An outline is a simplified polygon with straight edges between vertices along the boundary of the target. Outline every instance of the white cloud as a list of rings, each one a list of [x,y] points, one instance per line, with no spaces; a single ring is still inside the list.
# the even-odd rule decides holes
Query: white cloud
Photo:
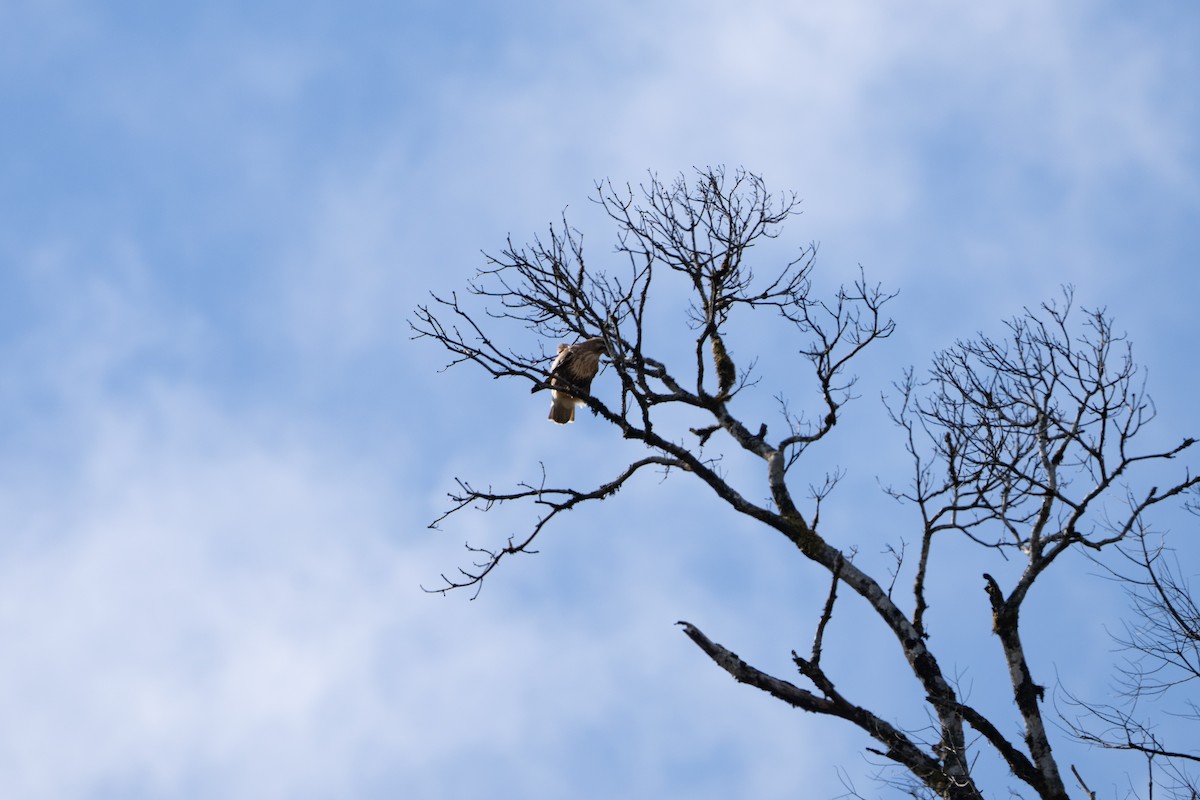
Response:
[[[270,755],[258,745],[302,733],[337,680],[344,678],[370,614],[348,629],[345,617],[323,613],[331,590],[338,590],[338,607],[365,611],[346,552],[337,551],[331,532],[346,524],[353,536],[363,525],[346,499],[314,491],[305,469],[250,442],[239,452],[221,452],[229,432],[206,429],[195,406],[184,402],[152,431],[139,419],[92,418],[96,440],[77,452],[86,465],[78,483],[67,480],[56,487],[57,503],[47,510],[41,497],[9,492],[5,502],[10,529],[25,546],[7,551],[3,578],[5,636],[24,644],[1,668],[5,707],[29,720],[1,743],[9,763],[25,765],[5,776],[9,796],[82,796],[109,778],[146,771],[150,782],[170,793],[188,768],[207,762],[255,772],[249,758]],[[54,532],[50,539],[35,542],[22,534],[31,529]],[[37,772],[52,763],[70,766],[40,777]]]
[[[411,498],[389,498],[381,479],[298,440],[274,444],[246,423],[215,415],[194,397],[161,396],[152,430],[138,416],[99,414],[81,478],[58,487],[58,503],[10,489],[0,498],[10,530],[0,571],[0,637],[19,643],[0,664],[0,707],[21,723],[0,734],[0,792],[25,798],[93,796],[107,787],[132,787],[155,796],[188,796],[197,785],[225,797],[294,797],[369,792],[373,781],[422,786],[435,798],[500,785],[529,797],[565,792],[579,770],[630,796],[651,796],[695,751],[719,751],[748,781],[766,781],[760,796],[782,796],[800,778],[741,745],[753,720],[776,730],[763,743],[801,745],[805,735],[785,710],[751,699],[703,659],[672,627],[673,605],[714,616],[702,594],[689,600],[686,576],[654,557],[671,539],[650,529],[622,536],[614,552],[586,555],[599,541],[572,548],[564,530],[549,547],[613,572],[558,609],[529,607],[525,578],[551,598],[560,560],[514,568],[477,603],[421,595],[415,585],[433,578],[447,554],[412,542]],[[593,737],[628,736],[607,755],[582,750]]]
[[[902,10],[866,3],[816,9],[761,3],[737,6],[661,3],[644,10],[652,22],[630,28],[624,14],[579,13],[553,22],[573,36],[541,36],[538,28],[505,30],[490,72],[451,72],[437,77],[409,114],[393,117],[394,134],[378,139],[380,149],[313,190],[311,221],[295,243],[305,265],[290,289],[300,300],[298,325],[334,342],[384,331],[426,287],[459,286],[482,262],[477,250],[496,250],[507,231],[524,243],[569,205],[569,217],[584,229],[594,260],[603,261],[613,234],[588,203],[593,179],[638,180],[650,169],[666,174],[723,161],[762,171],[775,189],[796,188],[805,200],[804,215],[788,229],[797,244],[816,238],[827,244],[827,270],[841,271],[860,261],[899,289],[936,281],[951,291],[950,307],[983,285],[1005,314],[1069,281],[1097,285],[1121,278],[1094,242],[1093,227],[1114,209],[1113,189],[1128,175],[1195,196],[1184,163],[1191,117],[1161,100],[1173,82],[1171,55],[1076,6],[1025,5],[966,9],[948,3]]]

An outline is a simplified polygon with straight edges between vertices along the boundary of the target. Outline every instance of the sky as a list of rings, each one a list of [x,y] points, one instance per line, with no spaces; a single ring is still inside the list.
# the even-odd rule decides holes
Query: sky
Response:
[[[1148,443],[1196,435],[1195,253],[1200,251],[1200,9],[1190,2],[810,3],[659,0],[591,2],[214,2],[202,4],[0,0],[0,642],[0,796],[8,798],[653,798],[893,796],[853,728],[798,712],[728,679],[673,624],[687,619],[753,663],[790,679],[789,651],[807,648],[826,580],[784,545],[682,479],[649,476],[546,533],[538,554],[505,562],[476,598],[422,592],[470,560],[462,544],[496,542],[528,523],[522,512],[465,515],[430,530],[457,478],[504,487],[546,471],[556,479],[614,476],[633,451],[587,413],[567,429],[546,424],[544,398],[464,366],[444,372],[445,354],[409,332],[414,309],[433,293],[460,291],[507,236],[526,242],[566,211],[602,263],[615,235],[588,203],[598,179],[632,183],[720,164],[745,167],[804,201],[780,245],[820,244],[815,285],[825,291],[864,272],[894,292],[897,332],[859,364],[858,399],[813,467],[844,466],[848,476],[822,512],[832,540],[858,546],[867,565],[912,524],[878,489],[906,470],[901,441],[878,400],[909,365],[922,369],[935,352],[1075,286],[1080,305],[1106,308],[1132,340],[1158,411]],[[1123,599],[1078,561],[1040,598],[1029,623],[1040,679],[1104,696]],[[972,698],[1016,726],[1002,695],[975,552],[947,547],[931,612],[934,640]],[[859,696],[911,721],[912,687],[887,671],[892,649],[861,650],[873,621],[849,605],[830,630],[829,657]],[[1126,797],[1142,766],[1063,746],[1107,797]],[[755,351],[766,370],[792,351],[752,326],[728,338],[733,353]],[[1195,519],[1167,511],[1159,525],[1185,533]]]

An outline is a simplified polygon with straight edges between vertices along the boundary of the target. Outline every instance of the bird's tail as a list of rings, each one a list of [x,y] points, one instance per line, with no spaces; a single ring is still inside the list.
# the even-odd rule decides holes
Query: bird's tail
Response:
[[[569,405],[565,405],[556,403],[552,404],[548,418],[552,421],[558,424],[566,424],[574,421],[575,415],[575,403],[571,402]]]

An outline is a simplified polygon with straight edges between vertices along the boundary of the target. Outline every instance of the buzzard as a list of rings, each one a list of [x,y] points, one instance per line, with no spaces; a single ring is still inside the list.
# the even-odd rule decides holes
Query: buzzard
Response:
[[[574,422],[576,405],[581,405],[585,402],[574,395],[589,394],[591,382],[599,370],[599,357],[605,353],[605,343],[602,337],[594,337],[572,345],[558,344],[558,354],[551,367],[549,384],[551,388],[552,404],[548,418],[559,425]]]

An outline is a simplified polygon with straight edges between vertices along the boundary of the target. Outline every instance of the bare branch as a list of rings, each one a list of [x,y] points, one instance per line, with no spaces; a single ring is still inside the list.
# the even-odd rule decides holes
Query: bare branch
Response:
[[[586,492],[565,488],[548,488],[544,485],[545,475],[543,466],[542,483],[537,486],[522,483],[515,491],[504,493],[477,489],[462,481],[458,481],[459,491],[448,495],[453,505],[429,526],[434,529],[443,521],[466,508],[487,511],[502,504],[526,500],[546,509],[529,532],[523,537],[509,537],[505,546],[496,550],[468,545],[466,549],[484,559],[474,563],[471,569],[459,569],[459,577],[453,578],[442,575],[443,586],[424,590],[433,593],[445,593],[453,589],[474,587],[476,597],[485,578],[506,555],[535,552],[529,548],[541,532],[555,517],[587,501],[602,500],[615,494],[632,476],[643,468],[652,465],[687,470],[689,466],[677,460],[660,456],[649,456],[632,463],[614,479]]]
[[[934,759],[924,753],[901,731],[865,709],[850,702],[840,695],[817,665],[793,655],[794,660],[804,675],[814,681],[822,697],[770,675],[748,664],[731,651],[712,641],[691,623],[682,621],[677,623],[697,646],[736,680],[758,688],[802,710],[839,717],[853,723],[887,748],[879,754],[901,764],[917,777],[929,783],[941,796],[951,798],[980,798],[979,794],[970,783],[958,785],[946,777],[943,767]]]

